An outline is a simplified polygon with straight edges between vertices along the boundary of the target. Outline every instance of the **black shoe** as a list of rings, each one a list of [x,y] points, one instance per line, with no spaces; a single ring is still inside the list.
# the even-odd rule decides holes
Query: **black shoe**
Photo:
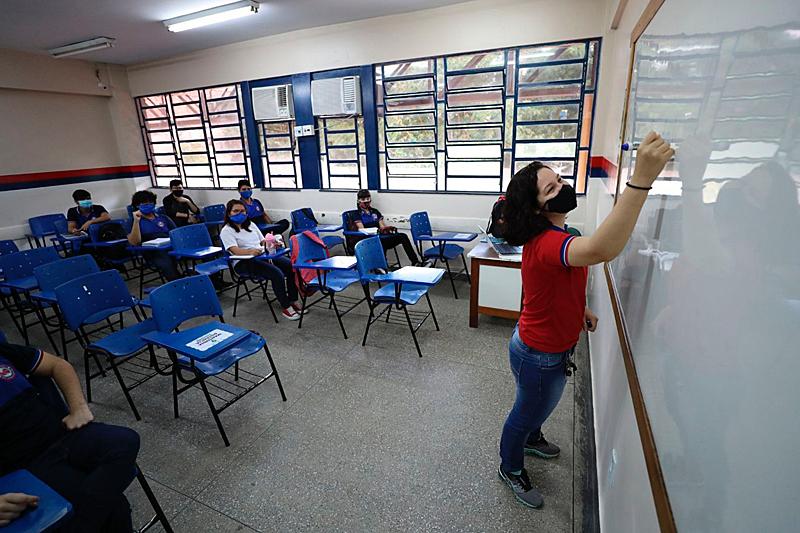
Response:
[[[216,291],[223,291],[230,288],[235,286],[234,283],[223,280],[212,280],[212,284]]]
[[[516,498],[519,502],[528,507],[537,509],[542,507],[544,500],[542,495],[532,486],[528,476],[527,471],[523,468],[520,475],[516,475],[506,472],[501,467],[497,469],[499,477],[510,487]]]
[[[535,455],[542,458],[549,459],[557,457],[560,453],[560,449],[557,445],[550,443],[544,438],[543,434],[540,434],[538,439],[534,441],[529,440],[525,445],[524,450],[525,454],[530,455]]]

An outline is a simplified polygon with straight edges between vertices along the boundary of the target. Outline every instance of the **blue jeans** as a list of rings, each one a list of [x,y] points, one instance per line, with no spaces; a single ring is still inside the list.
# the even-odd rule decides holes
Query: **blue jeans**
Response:
[[[561,398],[566,381],[566,363],[573,349],[560,353],[542,352],[529,347],[520,339],[516,328],[509,344],[509,353],[510,365],[517,385],[516,400],[504,424],[500,445],[501,467],[508,472],[521,470],[524,465],[524,447],[529,438],[538,439],[542,425],[552,412]]]

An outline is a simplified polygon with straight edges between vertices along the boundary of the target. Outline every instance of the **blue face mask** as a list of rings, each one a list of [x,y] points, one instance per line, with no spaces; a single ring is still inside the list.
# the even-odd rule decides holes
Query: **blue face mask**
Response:
[[[250,199],[252,196],[252,190],[244,190],[240,192],[241,197],[244,199]]]
[[[82,208],[87,209],[92,207],[93,203],[91,199],[87,200],[82,200],[78,201],[78,205]]]
[[[139,205],[139,211],[143,214],[147,215],[151,214],[155,212],[155,204],[151,203],[144,203]]]
[[[231,215],[230,214],[229,219],[233,222],[237,224],[241,224],[245,222],[247,219],[247,215],[244,213],[237,213],[239,214]]]

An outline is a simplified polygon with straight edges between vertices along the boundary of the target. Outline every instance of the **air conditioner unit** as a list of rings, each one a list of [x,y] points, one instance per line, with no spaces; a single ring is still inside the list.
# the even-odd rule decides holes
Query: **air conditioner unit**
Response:
[[[255,119],[260,121],[283,120],[289,120],[294,118],[294,112],[292,91],[291,84],[256,88],[252,88],[252,96],[254,115]]]
[[[312,112],[314,116],[360,115],[362,111],[359,76],[348,76],[348,77],[312,80],[311,87]]]

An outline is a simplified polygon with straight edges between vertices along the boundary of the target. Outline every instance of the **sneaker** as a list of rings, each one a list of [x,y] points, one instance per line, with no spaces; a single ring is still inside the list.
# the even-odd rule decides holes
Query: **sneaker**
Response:
[[[284,318],[288,320],[293,321],[299,320],[301,316],[297,313],[291,307],[289,308],[283,309],[281,313]]]
[[[303,308],[297,303],[292,303],[291,306],[294,311],[299,314],[303,314]],[[305,314],[308,314],[309,310],[305,310]]]
[[[556,445],[547,441],[541,433],[537,441],[531,442],[530,440],[525,444],[524,451],[526,455],[535,455],[542,458],[549,459],[557,457],[560,453],[560,448]]]
[[[544,502],[543,496],[532,486],[526,470],[523,468],[520,475],[516,475],[506,472],[500,467],[498,470],[498,475],[511,489],[516,499],[525,506],[536,509],[541,508]]]
[[[417,264],[420,267],[430,267],[433,265],[433,261],[430,259],[425,259]]]

